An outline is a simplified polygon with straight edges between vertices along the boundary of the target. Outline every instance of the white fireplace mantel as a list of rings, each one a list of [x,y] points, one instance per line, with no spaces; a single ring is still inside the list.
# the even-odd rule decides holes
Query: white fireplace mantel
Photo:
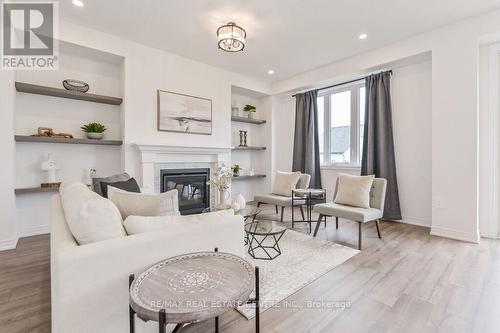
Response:
[[[147,193],[159,192],[159,166],[166,168],[184,168],[196,165],[202,165],[210,167],[212,169],[221,164],[230,165],[230,156],[231,148],[227,147],[191,147],[171,146],[152,144],[142,144],[136,143],[132,145],[137,148],[139,153],[141,169],[142,169],[142,183],[143,191]]]

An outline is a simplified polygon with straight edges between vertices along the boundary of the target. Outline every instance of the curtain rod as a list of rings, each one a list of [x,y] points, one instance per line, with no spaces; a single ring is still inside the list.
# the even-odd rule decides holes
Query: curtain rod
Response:
[[[359,81],[364,80],[368,77],[374,74],[371,74],[360,78],[344,82],[328,86],[312,90],[324,90],[340,86],[352,83]],[[391,75],[393,74],[393,71],[391,70],[387,70],[389,71],[384,71],[387,72]],[[295,93],[297,94],[292,95],[292,97],[294,97],[299,93]],[[384,73],[385,72],[380,72],[380,73]]]

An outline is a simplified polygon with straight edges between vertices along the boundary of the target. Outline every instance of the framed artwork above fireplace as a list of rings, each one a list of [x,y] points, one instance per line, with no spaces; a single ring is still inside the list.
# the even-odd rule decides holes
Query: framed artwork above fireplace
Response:
[[[158,131],[181,132],[186,133],[212,135],[212,101],[209,99],[161,90],[157,90],[158,120]]]

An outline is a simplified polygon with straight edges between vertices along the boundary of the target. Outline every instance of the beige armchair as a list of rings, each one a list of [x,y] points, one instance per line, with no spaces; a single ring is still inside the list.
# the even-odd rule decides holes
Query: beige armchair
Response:
[[[290,193],[290,196],[286,196],[278,195],[270,193],[271,194],[260,194],[254,195],[254,200],[259,208],[263,204],[275,205],[276,214],[278,214],[278,207],[281,207],[280,221],[282,222],[284,213],[285,207],[292,207],[292,193]],[[308,174],[301,174],[298,182],[296,188],[299,189],[305,189],[309,188],[309,184],[312,177]],[[295,204],[300,206],[300,210],[302,215],[303,221],[305,218],[303,209],[300,201],[295,198]],[[306,204],[304,200],[302,204]]]
[[[332,202],[328,203],[315,205],[313,211],[319,214],[318,221],[313,235],[315,238],[322,220],[328,216],[336,217],[336,227],[338,230],[338,217],[358,222],[358,249],[362,250],[362,224],[375,221],[378,235],[379,239],[381,236],[379,226],[379,221],[383,216],[387,183],[386,179],[380,178],[375,178],[370,193],[370,208],[362,208],[343,205]],[[335,198],[338,190],[338,179],[333,197]]]

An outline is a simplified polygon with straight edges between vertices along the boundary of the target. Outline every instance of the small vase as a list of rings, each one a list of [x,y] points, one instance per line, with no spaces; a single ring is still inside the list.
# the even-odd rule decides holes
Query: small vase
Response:
[[[228,190],[219,190],[219,203],[216,207],[216,209],[222,210],[225,209],[229,209],[231,206],[229,202],[230,194]]]
[[[254,117],[254,112],[248,112],[248,117],[249,119],[253,119]]]
[[[95,139],[99,140],[103,138],[103,133],[92,132],[88,132],[87,134],[87,138],[90,139]]]

